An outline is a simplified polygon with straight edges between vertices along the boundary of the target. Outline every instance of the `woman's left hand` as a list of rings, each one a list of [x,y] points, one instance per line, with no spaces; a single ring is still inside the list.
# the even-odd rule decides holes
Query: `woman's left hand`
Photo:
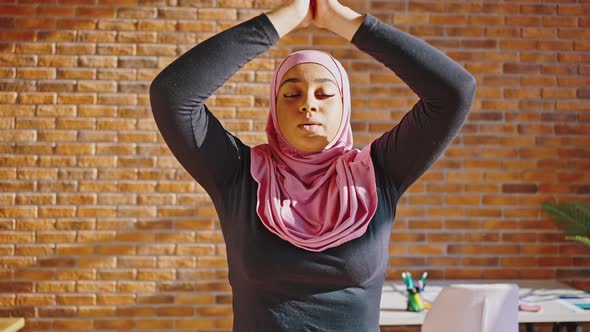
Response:
[[[321,28],[328,28],[330,21],[334,21],[334,14],[338,13],[339,7],[345,7],[337,0],[311,0],[312,19],[312,23],[317,26]]]
[[[311,0],[310,6],[312,11],[312,23],[317,26],[331,31],[340,35],[350,41],[362,22],[363,16],[350,8],[343,5],[337,0]]]

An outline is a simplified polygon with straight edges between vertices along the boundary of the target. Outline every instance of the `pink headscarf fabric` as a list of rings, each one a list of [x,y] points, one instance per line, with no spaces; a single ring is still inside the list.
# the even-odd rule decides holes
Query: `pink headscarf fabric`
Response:
[[[377,198],[374,168],[370,154],[370,144],[361,150],[353,149],[352,131],[350,124],[351,102],[348,77],[342,65],[328,53],[312,50],[294,52],[281,63],[275,73],[271,86],[270,111],[266,128],[268,144],[259,145],[251,149],[251,173],[258,185],[257,196],[257,213],[266,228],[281,238],[300,248],[311,251],[323,251],[359,237],[365,233],[377,207]],[[315,63],[324,66],[334,77],[338,85],[343,103],[343,110],[340,127],[334,139],[320,152],[310,153],[299,150],[287,142],[281,133],[278,124],[276,112],[276,103],[280,82],[289,69],[301,63]]]

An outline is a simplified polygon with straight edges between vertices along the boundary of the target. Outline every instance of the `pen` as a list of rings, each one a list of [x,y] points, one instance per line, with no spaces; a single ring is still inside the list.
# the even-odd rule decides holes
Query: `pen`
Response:
[[[418,287],[419,291],[423,291],[425,287],[425,281],[427,277],[428,273],[429,272],[424,272],[422,275],[422,276],[418,282]]]

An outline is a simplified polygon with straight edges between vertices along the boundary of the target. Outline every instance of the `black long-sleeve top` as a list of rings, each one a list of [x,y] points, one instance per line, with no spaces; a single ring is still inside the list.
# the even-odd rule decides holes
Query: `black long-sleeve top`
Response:
[[[217,211],[226,245],[230,281],[233,297],[234,331],[379,331],[380,298],[389,256],[388,250],[391,228],[399,198],[440,156],[461,128],[469,111],[475,92],[475,80],[464,68],[442,53],[419,39],[381,22],[373,16],[367,14],[351,41],[355,46],[392,70],[421,98],[396,126],[371,143],[371,156],[374,164],[378,201],[377,210],[364,235],[341,245],[319,252],[311,252],[294,246],[267,230],[256,213],[257,185],[250,173],[250,148],[224,129],[205,104],[206,99],[239,69],[252,59],[269,49],[280,38],[266,15],[262,14],[210,38],[188,51],[164,69],[151,84],[150,93],[153,114],[163,138],[179,162],[205,189],[211,197]]]

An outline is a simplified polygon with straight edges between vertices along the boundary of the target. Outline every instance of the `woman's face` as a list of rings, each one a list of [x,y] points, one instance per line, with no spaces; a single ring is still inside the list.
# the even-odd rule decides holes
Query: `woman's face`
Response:
[[[294,66],[282,78],[278,92],[276,104],[277,119],[280,131],[286,140],[294,147],[305,152],[318,152],[325,148],[335,137],[339,129],[343,110],[342,98],[334,76],[324,67],[318,64],[310,63],[305,63]]]

